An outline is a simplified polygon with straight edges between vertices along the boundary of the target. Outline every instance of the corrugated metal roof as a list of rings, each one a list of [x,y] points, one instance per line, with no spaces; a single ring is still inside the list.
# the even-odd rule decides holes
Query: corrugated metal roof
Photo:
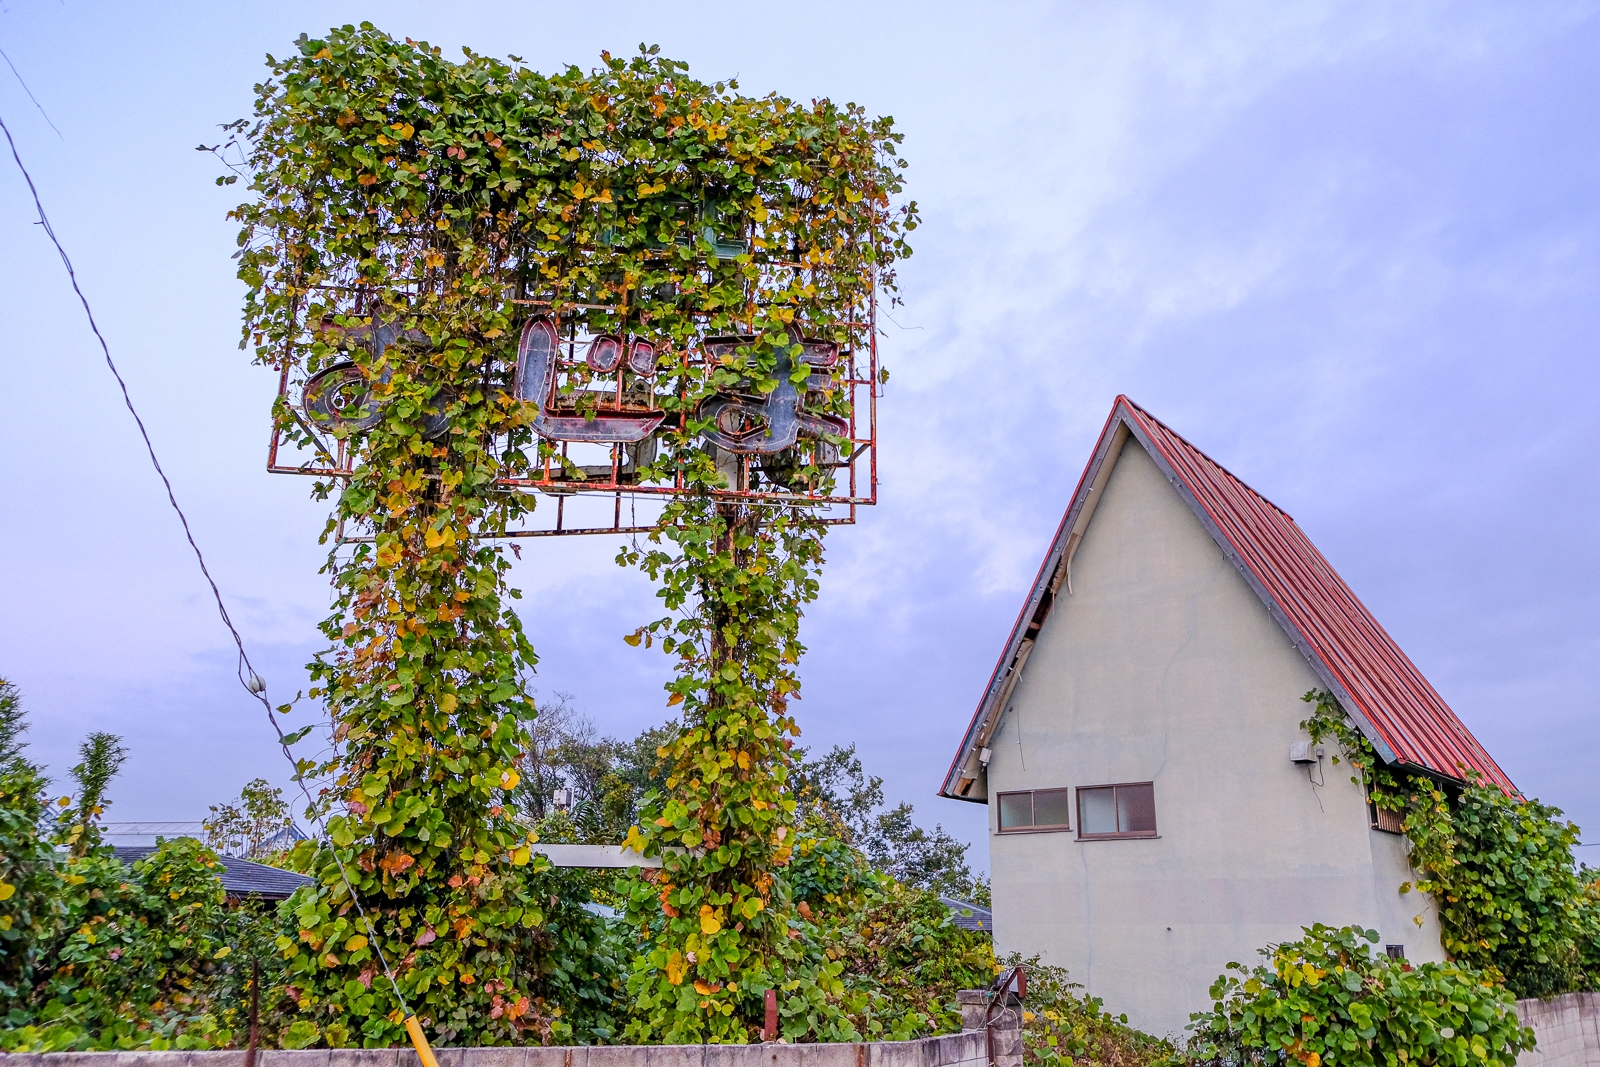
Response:
[[[1511,792],[1515,789],[1509,779],[1286,512],[1271,503],[1170,428],[1125,397],[1119,395],[1020,617],[939,793],[960,799],[982,799],[962,792],[976,775],[977,752],[987,740],[994,711],[1023,665],[1064,575],[1110,470],[1106,462],[1130,436],[1143,446],[1330,689],[1386,761],[1461,780],[1471,771]]]
[[[257,896],[267,900],[284,900],[300,887],[312,883],[312,879],[304,875],[229,856],[219,856],[224,869],[219,878],[228,896],[239,897]],[[157,851],[155,846],[116,846],[113,850],[118,859],[130,865]]]

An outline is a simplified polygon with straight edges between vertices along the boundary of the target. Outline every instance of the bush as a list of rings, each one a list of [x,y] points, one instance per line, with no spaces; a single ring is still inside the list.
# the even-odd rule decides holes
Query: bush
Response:
[[[24,950],[32,963],[9,999],[5,1030],[0,1032],[0,1047],[12,1052],[149,1048],[209,1048],[231,1044],[241,1012],[244,976],[227,960],[239,935],[230,928],[216,855],[191,838],[167,842],[131,868],[117,860],[106,847],[96,847],[83,856],[66,856],[49,872],[54,884],[40,886],[34,901],[46,912]]]
[[[1213,1010],[1195,1014],[1187,1060],[1196,1064],[1281,1063],[1293,1059],[1309,1067],[1375,1064],[1513,1066],[1519,1052],[1534,1046],[1534,1031],[1518,1024],[1513,995],[1477,971],[1453,964],[1423,964],[1415,968],[1370,951],[1379,934],[1356,927],[1332,928],[1315,923],[1301,940],[1262,949],[1270,963],[1248,970],[1237,962],[1212,986]]]
[[[1004,966],[1024,965],[1027,977],[1027,991],[1022,1019],[1024,1062],[1031,1067],[1065,1067],[1080,1064],[1105,1064],[1114,1067],[1142,1067],[1171,1062],[1178,1052],[1172,1043],[1127,1026],[1126,1015],[1114,1017],[1103,1010],[1101,999],[1074,992],[1082,987],[1070,981],[1067,969],[1043,964],[1037,956],[1025,959],[1015,954],[1004,961]]]

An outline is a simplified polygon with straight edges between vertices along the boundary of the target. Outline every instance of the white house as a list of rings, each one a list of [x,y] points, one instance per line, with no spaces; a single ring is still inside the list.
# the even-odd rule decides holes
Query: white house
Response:
[[[1207,988],[1230,960],[1254,964],[1258,947],[1292,938],[1313,921],[1378,929],[1389,952],[1419,962],[1443,958],[1432,902],[1399,888],[1413,879],[1403,835],[1378,827],[1361,785],[1351,784],[1349,765],[1307,748],[1299,724],[1312,710],[1300,697],[1313,688],[1330,690],[1385,760],[1447,780],[1471,769],[1510,789],[1506,776],[1288,515],[1136,405],[1119,396],[939,793],[988,806],[996,950],[1041,955],[1143,1030],[1182,1034],[1190,1012],[1208,1007]]]

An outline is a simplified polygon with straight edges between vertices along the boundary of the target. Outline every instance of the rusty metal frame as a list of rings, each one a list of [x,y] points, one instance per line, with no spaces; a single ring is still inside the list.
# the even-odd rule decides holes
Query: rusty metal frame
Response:
[[[844,514],[823,516],[816,521],[824,525],[854,525],[859,507],[877,504],[878,480],[877,403],[880,393],[875,287],[869,291],[865,317],[858,320],[854,314],[842,325],[851,335],[848,364],[840,384],[850,392],[848,455],[842,453],[830,493],[737,488],[750,485],[753,455],[738,455],[736,488],[711,490],[712,497],[755,505],[797,505],[844,510]],[[627,480],[622,444],[612,444],[609,473],[600,464],[585,481],[566,477],[561,466],[548,457],[539,477],[498,478],[495,484],[509,489],[537,490],[555,498],[554,527],[513,529],[486,538],[522,538],[592,534],[635,534],[653,531],[654,525],[622,524],[622,501],[672,498],[686,492],[681,472],[671,484],[641,485]],[[316,444],[319,458],[297,465],[282,462],[283,430],[275,421],[270,439],[266,467],[269,473],[348,479],[354,472],[346,442],[340,438],[330,446],[301,415],[291,380],[293,361],[286,357],[280,368],[277,397]],[[610,524],[569,525],[566,504],[568,498],[612,498]],[[563,368],[585,363],[574,320],[569,319],[561,344]],[[625,411],[622,394],[628,360],[624,358],[616,372],[615,411]],[[668,352],[688,367],[705,358],[698,350]],[[613,310],[617,308],[574,304],[560,310]],[[549,308],[548,302],[518,299],[515,304]],[[551,441],[565,458],[570,443]],[[363,539],[345,536],[342,524],[336,536],[341,542]],[[678,414],[676,425],[681,428],[688,415]],[[591,371],[591,377],[602,380],[611,376]],[[864,387],[867,393],[865,406],[859,393]]]

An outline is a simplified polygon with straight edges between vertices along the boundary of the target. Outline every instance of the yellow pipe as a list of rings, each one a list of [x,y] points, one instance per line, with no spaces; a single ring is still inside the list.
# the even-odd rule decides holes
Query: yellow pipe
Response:
[[[415,1015],[406,1016],[404,1023],[406,1030],[412,1041],[423,1067],[438,1067],[437,1061],[424,1033],[421,1023]]]

